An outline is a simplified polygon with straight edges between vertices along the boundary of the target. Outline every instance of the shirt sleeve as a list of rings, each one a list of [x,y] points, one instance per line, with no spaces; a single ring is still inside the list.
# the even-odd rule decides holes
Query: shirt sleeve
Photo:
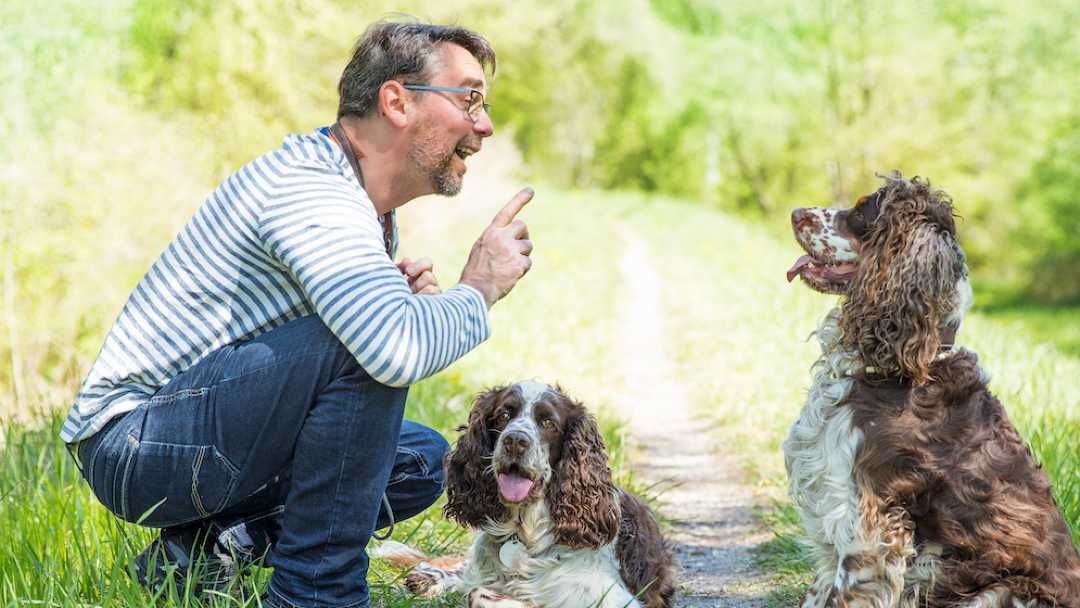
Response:
[[[284,266],[301,287],[317,314],[354,356],[361,367],[378,382],[397,387],[409,385],[442,370],[484,341],[490,333],[487,307],[481,294],[471,287],[459,284],[438,295],[412,295],[408,283],[386,252],[379,218],[367,194],[344,180],[336,180],[324,175],[312,175],[310,179],[290,183],[290,188],[275,193],[263,206],[259,223],[260,236],[268,253]]]

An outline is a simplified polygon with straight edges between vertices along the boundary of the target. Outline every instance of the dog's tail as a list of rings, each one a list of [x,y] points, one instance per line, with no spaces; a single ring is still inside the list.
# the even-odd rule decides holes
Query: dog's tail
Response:
[[[381,559],[401,569],[409,571],[404,580],[405,587],[413,593],[425,598],[437,597],[449,591],[461,591],[461,573],[466,565],[464,556],[445,556],[430,558],[419,551],[402,543],[394,541],[387,541],[368,549],[369,557]]]
[[[457,570],[466,559],[462,556],[443,556],[432,558],[418,550],[405,544],[396,541],[388,540],[368,549],[369,557],[382,560],[400,569],[409,569],[414,568],[423,563],[442,569]]]
[[[428,557],[417,549],[396,541],[388,540],[368,549],[368,557],[383,560],[400,569],[407,569],[412,568],[423,562],[429,561]]]

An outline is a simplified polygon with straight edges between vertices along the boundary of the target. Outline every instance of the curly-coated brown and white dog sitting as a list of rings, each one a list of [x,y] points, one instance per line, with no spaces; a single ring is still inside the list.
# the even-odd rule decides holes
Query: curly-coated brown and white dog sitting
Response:
[[[896,174],[885,177],[885,185],[849,209],[797,208],[791,216],[796,238],[806,252],[788,272],[788,281],[798,276],[815,291],[843,296],[839,307],[828,314],[816,332],[823,352],[813,367],[813,382],[806,404],[783,445],[792,495],[817,554],[817,575],[803,602],[803,607],[1080,607],[1080,558],[1049,482],[988,386],[974,352],[953,347],[954,337],[971,298],[964,253],[957,242],[952,203],[946,194],[918,178],[907,180]]]
[[[447,500],[444,511],[449,518],[480,531],[462,568],[441,567],[421,562],[423,556],[382,550],[379,555],[413,568],[405,583],[413,591],[429,598],[448,591],[466,593],[469,608],[673,607],[675,588],[675,570],[672,554],[661,535],[656,521],[643,502],[614,486],[604,444],[594,419],[581,404],[572,400],[559,388],[531,380],[493,389],[479,396],[470,414],[467,428],[446,460]]]

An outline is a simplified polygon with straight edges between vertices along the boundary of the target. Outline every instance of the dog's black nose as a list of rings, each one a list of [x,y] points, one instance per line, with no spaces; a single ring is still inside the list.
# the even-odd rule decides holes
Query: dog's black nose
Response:
[[[522,457],[529,448],[531,443],[529,438],[525,434],[518,432],[508,432],[503,435],[502,440],[503,447],[507,454],[513,457],[518,458]]]

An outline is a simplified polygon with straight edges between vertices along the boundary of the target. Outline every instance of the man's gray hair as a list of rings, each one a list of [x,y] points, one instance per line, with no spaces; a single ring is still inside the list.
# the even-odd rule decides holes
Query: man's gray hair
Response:
[[[351,58],[339,81],[339,99],[338,118],[349,115],[364,117],[376,108],[379,89],[384,82],[397,78],[408,79],[424,84],[430,83],[438,66],[435,57],[438,45],[445,43],[457,44],[472,54],[485,70],[489,67],[493,76],[497,59],[491,45],[483,36],[462,27],[410,22],[399,22],[383,20],[371,25],[356,43]]]

